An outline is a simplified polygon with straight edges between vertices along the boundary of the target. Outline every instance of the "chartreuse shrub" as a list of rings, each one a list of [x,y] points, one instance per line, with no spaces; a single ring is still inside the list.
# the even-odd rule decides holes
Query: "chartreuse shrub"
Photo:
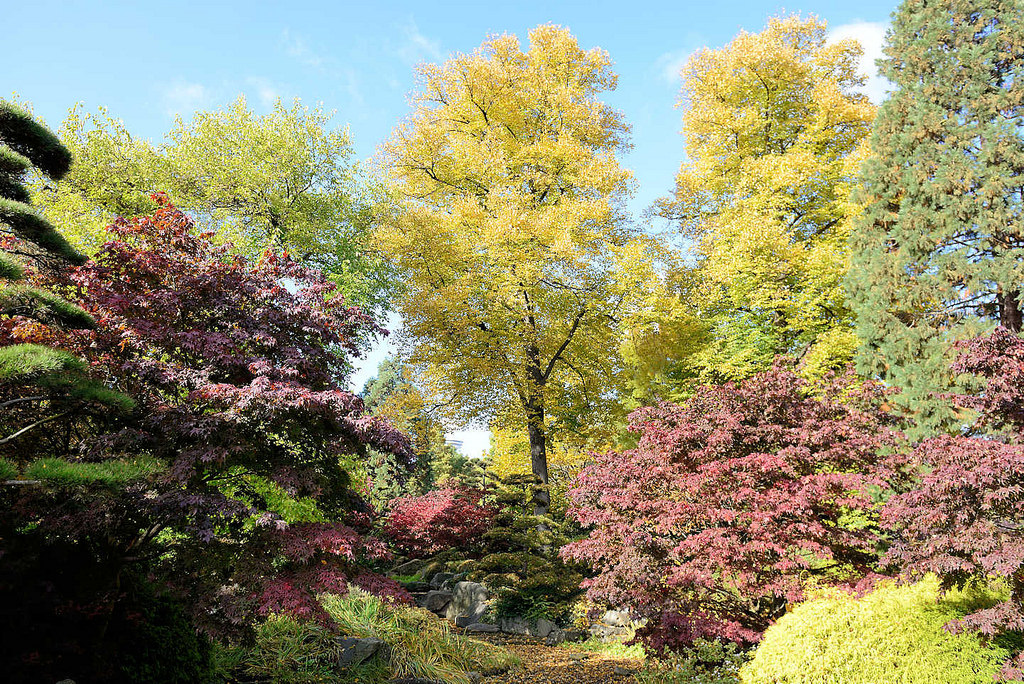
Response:
[[[1006,598],[997,591],[979,587],[951,591],[940,599],[938,581],[931,575],[917,584],[902,586],[884,584],[862,599],[836,592],[800,604],[769,628],[750,662],[741,671],[741,682],[750,684],[989,684],[1005,661],[1023,645],[1004,638],[986,642],[976,633],[953,634],[943,628],[946,624],[976,610],[993,605]]]
[[[391,604],[352,587],[346,596],[327,594],[320,596],[322,605],[344,634],[362,638],[377,637],[385,642],[384,658],[376,657],[347,674],[345,681],[383,681],[393,677],[411,677],[454,684],[470,684],[469,672],[489,673],[506,670],[519,664],[519,658],[503,648],[461,636],[451,631],[448,625],[424,610]]]

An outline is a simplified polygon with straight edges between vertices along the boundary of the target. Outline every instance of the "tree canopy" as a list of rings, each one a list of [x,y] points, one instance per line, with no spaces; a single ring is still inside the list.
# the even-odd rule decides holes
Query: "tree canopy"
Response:
[[[525,52],[513,36],[493,37],[472,54],[457,56],[441,65],[422,65],[412,113],[384,146],[381,162],[399,206],[380,224],[377,242],[407,277],[399,303],[412,363],[425,366],[439,394],[470,417],[487,418],[510,411],[530,437],[532,471],[543,483],[548,480],[546,453],[549,432],[569,438],[586,433],[586,421],[603,412],[618,369],[617,350],[622,322],[633,306],[637,282],[649,277],[650,262],[637,232],[627,222],[621,205],[631,189],[630,173],[620,167],[615,155],[627,149],[628,128],[621,116],[597,98],[617,84],[607,54],[598,49],[584,50],[567,30],[551,25],[533,29]],[[546,493],[536,503],[546,508]]]

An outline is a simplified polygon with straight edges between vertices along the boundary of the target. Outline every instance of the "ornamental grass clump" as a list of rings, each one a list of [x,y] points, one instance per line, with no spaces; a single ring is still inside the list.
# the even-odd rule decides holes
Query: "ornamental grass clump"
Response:
[[[361,638],[378,638],[385,642],[383,657],[378,656],[346,673],[350,680],[360,679],[370,682],[389,678],[412,677],[455,684],[470,684],[469,672],[491,673],[506,670],[519,664],[519,658],[503,648],[458,635],[445,623],[426,611],[387,603],[379,598],[353,588],[344,596],[325,594],[320,597],[321,603],[343,634]]]

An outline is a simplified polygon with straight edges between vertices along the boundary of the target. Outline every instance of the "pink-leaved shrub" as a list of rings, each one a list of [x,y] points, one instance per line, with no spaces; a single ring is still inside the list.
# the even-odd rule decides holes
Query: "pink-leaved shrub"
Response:
[[[636,449],[599,455],[580,474],[570,492],[570,515],[590,530],[588,536],[563,548],[564,556],[589,564],[598,574],[584,582],[591,599],[612,606],[625,606],[648,623],[637,635],[652,651],[683,649],[701,637],[753,644],[790,603],[801,599],[805,581],[812,576],[831,582],[853,581],[869,571],[880,537],[871,515],[876,506],[871,491],[880,491],[895,475],[896,458],[885,457],[900,439],[884,406],[882,389],[842,379],[813,397],[806,382],[790,370],[779,366],[742,382],[700,388],[684,406],[667,404],[637,410],[630,416],[630,429],[640,435]]]

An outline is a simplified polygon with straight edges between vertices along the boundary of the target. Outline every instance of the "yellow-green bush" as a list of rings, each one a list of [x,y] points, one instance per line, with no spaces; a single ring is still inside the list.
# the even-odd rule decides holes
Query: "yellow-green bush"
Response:
[[[1002,597],[988,589],[954,591],[939,600],[937,580],[928,578],[916,584],[900,587],[887,582],[861,599],[838,593],[824,596],[803,603],[781,618],[767,631],[752,660],[741,671],[741,681],[746,684],[990,684],[1001,665],[1019,646],[1004,638],[986,645],[976,634],[951,634],[942,628],[946,623],[982,606],[995,604]]]

